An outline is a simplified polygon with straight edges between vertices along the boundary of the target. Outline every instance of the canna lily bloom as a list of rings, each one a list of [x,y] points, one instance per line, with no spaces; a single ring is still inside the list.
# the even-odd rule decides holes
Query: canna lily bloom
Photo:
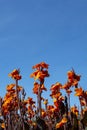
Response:
[[[30,105],[27,110],[28,117],[31,119],[33,116],[34,118],[35,113],[30,107]]]
[[[32,126],[36,129],[37,125],[35,122],[32,122]]]
[[[55,107],[52,105],[48,105],[47,108],[47,112],[50,114],[51,114],[55,111]],[[50,115],[50,116],[51,116],[52,115]]]
[[[31,74],[30,73],[30,78],[34,78],[34,80],[37,75],[39,71],[40,70],[37,70],[35,71]]]
[[[6,116],[9,112],[7,108],[2,110],[4,111],[3,112],[4,116]]]
[[[38,94],[38,89],[40,86],[40,84],[38,82],[34,82],[33,92],[34,94]],[[45,88],[44,84],[42,84],[40,89],[41,93],[43,90],[46,91],[48,90]]]
[[[32,78],[34,78],[34,80],[39,80],[42,84],[44,81],[45,76],[46,77],[50,77],[49,76],[47,68],[48,70],[48,64],[47,64],[43,62],[39,63],[41,64],[35,64],[37,65],[33,66],[33,69],[36,69],[35,72],[34,72],[29,76]]]
[[[59,91],[62,86],[62,84],[58,82],[54,84],[53,84],[50,89],[52,91]]]
[[[57,99],[61,102],[64,101],[65,98],[62,96],[61,96]]]
[[[63,124],[64,123],[60,122],[56,124],[56,129],[57,129],[63,126]]]
[[[80,81],[80,79],[81,75],[77,75],[74,71],[73,69],[72,71],[68,71],[67,73],[68,79],[77,79],[75,80]]]
[[[48,69],[48,67],[49,65],[44,62],[42,62],[40,63],[42,68],[44,68]]]
[[[7,98],[5,96],[4,102],[2,106],[4,106],[10,104],[13,99],[13,97],[9,96],[11,97]]]
[[[59,104],[60,104],[58,100],[56,99],[54,99],[54,104],[56,108],[59,108]]]
[[[13,79],[18,80],[20,80],[21,79],[21,75],[14,75]]]
[[[50,96],[53,98],[57,98],[57,99],[62,95],[61,92],[56,92],[58,93],[52,92],[52,94]]]
[[[38,94],[38,89],[40,86],[41,85],[37,83],[39,82],[34,82],[33,92],[34,94]]]
[[[10,96],[11,98],[11,93],[10,92],[6,93],[6,94],[4,98],[4,101],[8,99]]]
[[[4,103],[5,102],[11,101],[13,97],[12,98],[13,94],[12,96],[10,92],[9,92],[5,95],[4,99]]]
[[[10,77],[16,80],[20,80],[21,79],[21,75],[18,74],[20,73],[19,69],[17,69],[19,70],[15,69],[10,73],[8,74]]]
[[[39,71],[36,77],[35,76],[35,80],[40,79],[38,80],[42,80],[46,77],[49,77],[49,75],[47,70],[43,70],[45,71]]]
[[[49,114],[53,114],[55,112],[56,108],[55,107],[53,108],[48,111],[49,113]],[[57,109],[58,111],[58,108]],[[50,115],[50,116],[51,116],[52,115]]]
[[[54,108],[54,106],[52,105],[48,105],[47,108],[49,110]]]
[[[73,79],[75,73],[73,72],[75,71],[68,71],[67,73],[68,79]]]
[[[80,86],[80,88],[75,88],[75,93],[76,91],[75,96],[82,96],[83,94],[83,90]]]
[[[63,117],[62,122],[63,124],[67,123],[67,118],[65,117]]]
[[[40,62],[42,63],[37,64],[31,68],[40,70],[42,68],[46,68],[47,70],[49,65],[44,62]]]
[[[74,74],[74,79],[77,79],[75,80],[80,81],[80,79],[81,75]]]
[[[39,71],[41,70],[37,70],[31,74],[30,77],[35,79],[36,80],[42,80],[46,77],[49,77],[48,71],[47,70],[43,70]]]
[[[87,102],[87,91],[83,91],[83,97]]]
[[[76,106],[72,107],[71,108],[71,112],[75,114],[76,115],[78,115],[78,111],[79,112]]]
[[[1,128],[5,129],[5,123],[1,123]]]
[[[56,129],[61,127],[65,124],[67,123],[67,119],[68,118],[64,117],[63,118],[60,122],[56,124]]]
[[[35,100],[34,102],[33,99],[30,97],[29,96],[27,100],[28,104],[32,104],[30,105],[35,104]]]
[[[77,87],[78,83],[78,82],[75,78],[72,83],[72,87],[73,86]]]
[[[60,103],[60,102],[64,101],[64,97],[62,96],[61,95],[58,99],[54,98],[53,101],[55,106],[58,107],[59,107]]]
[[[41,113],[42,118],[46,117],[46,115],[47,115],[45,110],[43,109],[42,108]]]
[[[75,70],[69,71],[68,71],[67,75],[68,77],[68,81],[73,84],[71,85],[77,87],[78,83],[79,80],[80,82],[80,78],[81,76],[76,74],[74,71]]]
[[[26,100],[23,101],[24,106],[26,106],[28,103],[28,101]]]
[[[59,98],[59,96],[61,96],[60,88],[63,86],[58,82],[54,84],[53,84],[50,89],[52,93],[49,95],[53,98]]]
[[[68,81],[68,82],[63,85],[62,88],[63,89],[67,90],[68,89],[72,86],[72,83]]]
[[[86,106],[86,102],[84,98],[79,98],[80,100],[81,106]]]
[[[6,90],[9,91],[10,91],[14,88],[15,84],[9,84],[11,85],[7,85]]]

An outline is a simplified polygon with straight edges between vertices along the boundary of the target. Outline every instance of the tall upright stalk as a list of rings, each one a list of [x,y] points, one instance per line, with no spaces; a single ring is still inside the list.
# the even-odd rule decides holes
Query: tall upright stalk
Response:
[[[40,82],[40,86],[38,88],[38,114],[40,118],[41,116],[41,107],[42,109],[41,104],[41,93],[42,95],[41,90],[41,86],[42,84]]]

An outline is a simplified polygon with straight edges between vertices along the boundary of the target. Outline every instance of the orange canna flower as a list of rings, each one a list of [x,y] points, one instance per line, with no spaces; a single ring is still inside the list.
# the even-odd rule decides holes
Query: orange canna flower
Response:
[[[27,102],[32,105],[33,103],[34,105],[35,101],[32,101],[34,100],[30,97],[28,97]]]
[[[68,71],[67,73],[68,79],[72,79],[74,76],[74,72],[72,71]]]
[[[74,80],[75,79],[78,81],[80,81],[81,75],[79,75],[75,74],[74,76]]]
[[[61,96],[57,99],[61,102],[64,101],[65,98],[62,96]]]
[[[80,98],[81,107],[82,106],[86,106],[86,102],[84,98]]]
[[[32,125],[35,129],[37,126],[36,122],[32,122]]]
[[[78,82],[80,79],[81,75],[77,75],[74,71],[73,69],[72,71],[68,71],[67,73],[68,79],[76,79]]]
[[[54,108],[54,106],[52,105],[48,105],[47,108],[49,110]]]
[[[75,93],[76,91],[75,96],[82,96],[83,95],[83,91],[81,87],[79,88],[75,88]]]
[[[15,84],[9,84],[11,85],[7,85],[6,90],[9,91],[10,91],[14,88]]]
[[[45,74],[42,73],[42,71],[39,71],[36,76],[35,79],[36,80],[41,78],[44,79],[45,78]]]
[[[56,124],[56,129],[62,127],[66,122],[67,124],[67,118],[63,117],[63,118],[60,122]]]
[[[64,101],[64,97],[62,96],[61,95],[58,99],[54,98],[53,101],[55,106],[58,107],[59,107],[60,103],[60,102]]]
[[[34,80],[39,80],[42,84],[44,81],[45,76],[46,77],[50,77],[49,76],[47,68],[48,70],[48,64],[47,64],[43,62],[42,62],[38,64],[37,63],[34,67],[33,65],[33,69],[36,69],[35,72],[34,72],[29,76],[32,78],[34,78]]]
[[[46,77],[49,77],[48,71],[46,70],[42,70],[44,71],[38,72],[36,79],[42,80],[43,79]]]
[[[6,98],[9,98],[11,95],[11,93],[9,92],[7,93],[6,94],[4,98],[4,101],[8,99]]]
[[[42,80],[46,77],[49,77],[48,71],[46,70],[41,70],[43,71],[37,70],[31,74],[30,77],[35,79],[35,80],[39,79],[37,80]]]
[[[4,111],[3,112],[4,116],[6,116],[9,112],[7,108],[2,110]]]
[[[79,112],[76,106],[72,107],[71,108],[71,112],[72,112],[76,115],[78,115],[78,111]]]
[[[50,89],[52,91],[58,90],[59,91],[62,86],[62,84],[58,82],[54,84],[53,84]]]
[[[19,74],[19,71],[16,69],[15,69],[8,75],[11,77],[15,75]]]
[[[46,68],[47,70],[49,65],[44,62],[40,62],[42,63],[37,64],[31,68],[35,69],[39,69],[40,70],[42,68]]]
[[[34,82],[33,92],[34,94],[38,94],[38,89],[40,86],[41,85],[37,83],[39,82]]]
[[[38,89],[40,86],[40,84],[38,82],[34,82],[33,92],[34,94],[38,94]],[[45,88],[44,84],[42,84],[40,89],[41,93],[43,90],[46,91],[48,90]]]
[[[21,79],[21,75],[14,75],[13,79],[18,80],[20,80]]]
[[[47,103],[48,105],[48,100],[47,102],[46,100],[42,103],[46,105]]]
[[[58,93],[52,92],[52,94],[50,96],[53,98],[57,98],[57,99],[61,96],[61,92],[56,92]]]
[[[4,97],[4,100],[2,101],[7,101],[5,100],[12,98],[10,97],[15,98],[15,89],[11,89],[11,91],[9,88],[9,90]],[[8,88],[7,87],[7,89],[8,89]]]
[[[30,77],[35,79],[35,78],[37,75],[39,71],[40,70],[38,70],[34,71],[31,75],[30,73]]]
[[[19,70],[15,69],[10,73],[8,74],[10,77],[16,80],[20,80],[22,78],[21,75],[18,74],[20,73],[19,69],[17,69]]]
[[[73,69],[72,71],[68,71],[67,76],[68,76],[68,80],[72,85],[73,86],[77,87],[78,83],[79,80],[80,82],[80,78],[81,76],[76,74]]]
[[[83,91],[83,95],[82,95],[85,100],[87,101],[87,91]]]
[[[5,129],[5,123],[1,123],[1,128]]]
[[[42,68],[44,68],[48,69],[48,67],[49,65],[44,62],[42,62],[40,63]]]
[[[41,110],[42,115],[41,113],[42,118],[46,117],[47,114],[46,113],[44,109]]]
[[[60,122],[56,124],[56,129],[57,129],[63,126],[63,124],[64,123]]]
[[[64,124],[67,123],[67,118],[65,117],[64,116],[61,122]]]
[[[72,83],[72,86],[77,86],[78,84],[78,82],[75,78]]]
[[[62,89],[68,90],[72,85],[72,83],[70,82],[65,83],[62,87]]]
[[[57,99],[54,99],[53,101],[55,106],[58,107],[59,107],[59,103]]]

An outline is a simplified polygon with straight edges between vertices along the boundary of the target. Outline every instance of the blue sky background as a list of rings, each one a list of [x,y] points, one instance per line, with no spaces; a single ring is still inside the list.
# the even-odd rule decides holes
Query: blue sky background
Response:
[[[27,96],[36,97],[32,94],[33,82],[34,80],[29,77],[29,75],[33,72],[32,67],[34,65],[42,61],[43,61],[49,64],[49,69],[50,77],[45,79],[45,86],[49,89],[47,90],[49,91],[44,93],[44,97],[48,97],[50,101],[49,102],[51,101],[49,96],[50,92],[49,90],[51,85],[57,82],[58,81],[62,83],[63,85],[67,80],[67,71],[72,69],[72,67],[73,67],[76,73],[81,74],[81,79],[80,84],[86,91],[87,87],[87,0],[0,0],[0,95],[2,96],[4,95],[6,91],[5,89],[7,85],[14,82],[11,78],[8,77],[8,73],[10,73],[13,69],[18,68],[20,68],[22,77],[22,80],[18,83],[24,87],[27,94]],[[72,103],[75,103],[75,99],[73,97],[72,99]]]

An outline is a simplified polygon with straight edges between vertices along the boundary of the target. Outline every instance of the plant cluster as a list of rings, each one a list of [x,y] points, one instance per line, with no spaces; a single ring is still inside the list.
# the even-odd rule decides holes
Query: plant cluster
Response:
[[[32,67],[34,71],[29,77],[34,78],[33,92],[36,96],[37,100],[37,102],[34,101],[32,97],[25,98],[26,94],[26,93],[23,87],[19,85],[19,81],[22,77],[19,69],[14,69],[9,75],[15,82],[8,85],[7,85],[6,89],[6,93],[4,97],[0,97],[0,130],[85,130],[85,129],[87,125],[87,91],[83,90],[82,87],[79,87],[79,82],[81,78],[81,76],[75,73],[73,69],[67,72],[67,81],[64,85],[59,82],[55,82],[57,83],[51,85],[50,90],[51,93],[50,96],[53,100],[53,105],[52,105],[48,103],[48,99],[46,99],[42,96],[42,92],[48,90],[45,86],[45,78],[49,77],[49,75],[48,71],[49,65],[44,62],[40,62],[42,63],[37,64]],[[72,92],[74,92],[76,97],[77,95],[80,103],[80,107],[79,109],[76,105],[72,106],[71,107],[71,103],[70,96]],[[66,96],[63,96],[62,90],[65,90]],[[72,91],[72,88],[74,88],[74,91]],[[42,102],[44,104],[44,108],[42,104]]]

